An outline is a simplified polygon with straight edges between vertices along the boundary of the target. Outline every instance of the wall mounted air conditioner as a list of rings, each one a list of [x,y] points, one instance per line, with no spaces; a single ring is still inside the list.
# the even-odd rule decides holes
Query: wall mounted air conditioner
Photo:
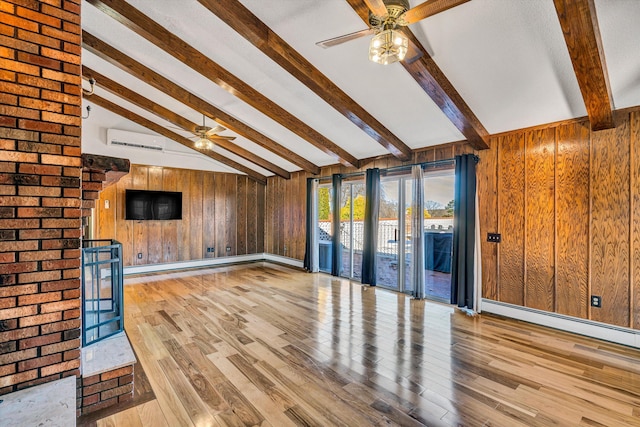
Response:
[[[124,147],[138,149],[161,152],[164,152],[164,138],[157,136],[108,128],[107,131],[107,145],[121,146]]]

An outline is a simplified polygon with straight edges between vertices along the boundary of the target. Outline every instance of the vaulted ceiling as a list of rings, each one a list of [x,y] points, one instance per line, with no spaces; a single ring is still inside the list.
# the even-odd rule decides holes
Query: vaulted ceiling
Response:
[[[337,163],[358,167],[368,158],[389,154],[406,161],[412,150],[465,139],[477,149],[486,148],[491,134],[588,115],[595,130],[614,126],[612,110],[640,105],[640,0],[428,0],[430,16],[408,27],[414,49],[422,49],[422,56],[386,66],[368,61],[368,36],[323,50],[316,42],[367,28],[369,0],[86,0],[82,10],[83,52],[83,76],[96,79],[95,92],[84,100],[93,110],[83,124],[83,151],[125,157],[137,163],[149,163],[150,153],[106,145],[105,129],[112,128],[157,135],[166,142],[165,148],[178,147],[187,153],[193,145],[193,131],[204,119],[207,126],[221,125],[227,129],[221,135],[237,137],[232,141],[217,140],[214,150],[202,149],[184,162],[186,168],[205,155],[211,169],[245,173],[260,181],[273,174],[287,178],[290,172],[302,169],[316,174],[321,166]],[[167,150],[160,156],[175,157],[176,150]],[[410,0],[411,7],[424,0]]]

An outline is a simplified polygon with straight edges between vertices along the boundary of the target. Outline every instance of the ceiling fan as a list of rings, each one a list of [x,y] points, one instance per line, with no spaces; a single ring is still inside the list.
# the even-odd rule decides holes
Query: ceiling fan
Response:
[[[205,117],[203,114],[203,122],[202,126],[196,126],[194,130],[194,138],[198,138],[194,144],[195,148],[202,149],[212,150],[214,148],[216,140],[231,141],[235,139],[235,137],[219,135],[218,133],[226,130],[227,129],[217,124],[215,127],[206,126],[205,121]]]
[[[369,22],[370,28],[360,31],[329,39],[316,43],[319,47],[328,48],[352,40],[373,34],[369,49],[369,59],[374,62],[386,65],[395,62],[405,60],[410,63],[420,58],[423,54],[422,50],[413,44],[404,32],[405,27],[470,0],[428,0],[410,9],[409,0],[363,0],[369,10]],[[411,55],[406,56],[411,47]]]

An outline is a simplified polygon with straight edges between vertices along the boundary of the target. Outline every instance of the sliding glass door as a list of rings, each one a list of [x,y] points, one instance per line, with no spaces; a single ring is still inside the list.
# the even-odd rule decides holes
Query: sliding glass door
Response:
[[[450,302],[451,266],[453,227],[454,170],[429,171],[424,173],[424,224],[421,230],[411,230],[412,178],[408,175],[382,178],[380,185],[379,216],[376,259],[377,263],[377,285],[402,292],[413,292],[414,286],[410,279],[410,267],[412,258],[410,240],[414,233],[423,233],[425,258],[424,264],[425,276],[425,293],[428,298],[444,302]],[[340,243],[338,249],[342,265],[339,276],[360,281],[362,266],[364,215],[366,201],[365,184],[361,181],[342,181],[340,193],[335,195],[330,184],[319,185],[317,199],[319,271],[331,273],[332,261],[332,235],[339,233]],[[332,209],[334,197],[339,197],[340,220],[335,230],[332,224]]]
[[[377,259],[377,285],[402,292],[413,292],[413,284],[410,279],[410,267],[412,258],[410,240],[412,233],[424,233],[425,263],[425,293],[427,298],[449,303],[450,299],[453,220],[454,175],[453,170],[425,172],[424,185],[424,224],[421,230],[411,230],[412,181],[409,176],[386,178],[381,183],[380,212]]]
[[[333,234],[332,219],[332,212],[331,210],[333,197],[333,191],[330,185],[321,185],[318,187],[317,202],[317,211],[318,224],[317,228],[318,238],[318,251],[319,271],[331,273],[332,261],[332,238]]]
[[[450,302],[452,245],[453,237],[454,170],[445,170],[425,173],[424,182],[425,217],[424,231],[425,259],[425,293],[427,298],[448,303]]]
[[[411,178],[406,176],[383,179],[381,183],[380,214],[378,233],[377,270],[377,285],[403,292],[411,292],[413,288],[411,281],[409,280],[411,255],[410,238],[411,234],[410,207],[412,202],[411,189]]]
[[[340,274],[343,277],[360,280],[361,276],[362,266],[363,234],[364,225],[365,197],[365,183],[359,182],[343,182],[342,185],[340,221],[340,237],[342,256],[342,268]]]
[[[403,249],[403,242],[401,234],[400,213],[400,179],[386,179],[381,181],[380,186],[380,206],[378,230],[377,269],[377,285],[389,288],[396,290],[400,290],[400,285],[399,276],[401,268],[400,263],[400,254]]]
[[[414,285],[411,280],[411,273],[410,269],[412,256],[411,240],[412,232],[413,234],[411,219],[411,207],[413,203],[412,190],[412,180],[408,177],[401,180],[401,188],[403,188],[403,202],[404,224],[403,226],[405,243],[404,246],[404,271],[402,272],[404,279],[402,292],[412,293],[414,289]]]

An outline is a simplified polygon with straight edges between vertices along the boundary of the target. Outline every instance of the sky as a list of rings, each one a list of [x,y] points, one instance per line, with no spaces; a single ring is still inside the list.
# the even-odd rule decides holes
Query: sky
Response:
[[[451,171],[445,175],[441,174],[429,175],[425,174],[426,179],[425,184],[425,202],[430,200],[438,202],[444,207],[452,200],[454,199],[454,176],[453,171]],[[390,182],[389,185],[385,185],[385,194],[388,199],[394,200],[398,200],[397,184],[392,186]]]

